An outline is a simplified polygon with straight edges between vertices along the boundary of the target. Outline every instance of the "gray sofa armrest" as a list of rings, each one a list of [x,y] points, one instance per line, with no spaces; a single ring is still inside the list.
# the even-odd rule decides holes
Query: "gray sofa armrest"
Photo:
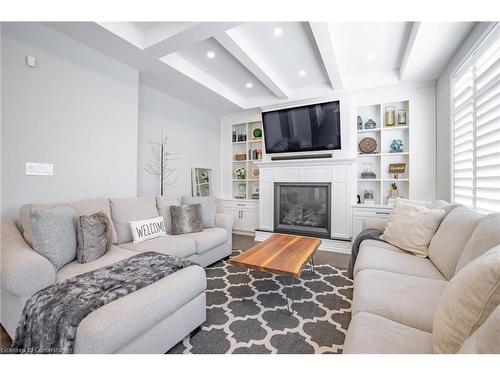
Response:
[[[216,213],[215,224],[215,226],[221,228],[225,228],[230,234],[232,231],[232,229],[234,225],[234,218],[229,214],[220,213]]]
[[[55,270],[51,263],[45,258],[36,252],[26,243],[13,220],[4,220],[1,224],[1,278],[2,288],[14,295],[19,296],[30,296],[42,289],[55,283]]]
[[[384,231],[388,223],[388,219],[384,218],[375,218],[371,219],[367,219],[363,221],[362,229],[372,228],[377,229]]]

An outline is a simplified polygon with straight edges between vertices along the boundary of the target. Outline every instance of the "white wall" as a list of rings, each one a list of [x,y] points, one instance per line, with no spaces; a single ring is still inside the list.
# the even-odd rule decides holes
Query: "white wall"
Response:
[[[2,179],[2,217],[16,217],[19,206],[27,202],[64,202],[83,198],[119,196],[134,196],[137,192],[137,146],[138,72],[129,67],[38,23],[3,23],[1,84],[2,92]],[[54,177],[25,176],[25,162],[43,162],[54,163]],[[30,68],[25,65],[25,55],[35,56],[38,60],[38,67]]]
[[[160,189],[157,177],[145,172],[144,169],[152,155],[148,141],[159,141],[162,127],[166,127],[164,133],[169,136],[169,152],[178,153],[178,160],[171,161],[171,168],[178,168],[176,185],[166,187],[166,194],[176,196],[191,195],[191,167],[213,168],[212,177],[214,194],[219,195],[220,163],[220,136],[219,121],[217,117],[145,85],[141,84],[139,88],[139,128],[138,147],[139,151],[138,174],[138,192],[139,196],[155,195],[159,194]]]
[[[450,75],[458,68],[465,58],[469,55],[476,45],[482,38],[487,30],[491,27],[493,23],[483,22],[477,24],[439,77],[437,84],[436,96],[437,106],[437,148],[436,152],[437,160],[437,199],[451,200],[451,146],[450,139],[451,135],[450,102]]]

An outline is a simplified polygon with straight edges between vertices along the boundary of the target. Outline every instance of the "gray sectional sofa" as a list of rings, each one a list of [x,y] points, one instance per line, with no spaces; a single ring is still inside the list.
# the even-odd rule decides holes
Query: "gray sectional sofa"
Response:
[[[216,213],[215,228],[205,228],[202,232],[161,237],[135,244],[134,245],[128,221],[146,219],[162,215],[168,231],[170,227],[169,205],[180,205],[180,200],[168,197],[149,197],[124,199],[98,199],[75,202],[70,204],[79,215],[105,212],[111,217],[113,225],[113,246],[106,254],[94,261],[81,264],[76,260],[64,266],[56,272],[50,262],[32,249],[28,221],[30,207],[41,205],[26,205],[21,208],[19,221],[10,220],[2,221],[1,258],[1,323],[12,338],[26,300],[36,292],[59,281],[106,266],[141,252],[153,251],[189,259],[199,264],[182,269],[146,287],[99,308],[82,320],[76,333],[75,353],[164,353],[206,320],[206,303],[205,299],[206,279],[203,267],[231,255],[233,216]]]
[[[354,290],[351,321],[347,334],[344,349],[345,354],[360,353],[368,354],[395,353],[500,353],[500,214],[483,215],[459,205],[448,213],[430,242],[428,257],[418,257],[389,244],[375,240],[365,240],[361,244],[354,271]],[[365,222],[363,226],[384,229],[386,222],[380,219]],[[481,295],[489,299],[489,305],[481,305]],[[443,344],[443,337],[453,341],[455,345]],[[476,305],[477,317],[471,316]]]

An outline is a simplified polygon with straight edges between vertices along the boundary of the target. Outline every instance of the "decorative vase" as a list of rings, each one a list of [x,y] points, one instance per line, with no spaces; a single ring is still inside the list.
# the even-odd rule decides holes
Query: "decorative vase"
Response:
[[[365,129],[375,129],[376,127],[376,123],[373,119],[369,119],[365,124]]]
[[[357,130],[362,130],[363,128],[363,121],[361,117],[361,116],[358,115],[357,118]]]
[[[394,126],[395,124],[395,107],[393,106],[389,106],[385,108],[385,125],[388,126]]]
[[[398,190],[396,189],[391,189],[391,197],[395,198],[398,197]]]

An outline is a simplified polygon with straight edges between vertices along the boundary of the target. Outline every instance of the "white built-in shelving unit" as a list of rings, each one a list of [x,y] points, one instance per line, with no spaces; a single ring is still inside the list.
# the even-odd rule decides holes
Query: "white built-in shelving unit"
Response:
[[[364,191],[373,191],[375,206],[386,206],[391,192],[391,184],[396,183],[400,196],[408,198],[410,194],[410,152],[410,131],[415,124],[410,124],[410,101],[403,101],[368,105],[357,108],[357,115],[362,118],[363,129],[357,131],[357,145],[364,137],[370,137],[376,139],[377,147],[373,153],[361,153],[358,146],[357,161],[357,193],[361,199],[361,206],[367,206],[364,202]],[[397,180],[389,171],[389,166],[393,163],[406,163],[406,172],[399,175]],[[385,116],[387,107],[395,107],[395,125],[387,125]],[[390,146],[394,139],[400,139],[403,143],[403,152],[390,153]],[[375,178],[361,179],[361,172],[371,169],[376,174]],[[406,122],[401,125],[398,120],[398,110],[406,110]],[[375,129],[365,129],[365,124],[371,118],[376,124]]]
[[[259,184],[258,166],[255,162],[261,159],[264,152],[263,141],[263,137],[256,138],[252,135],[255,129],[263,129],[261,121],[253,121],[255,122],[241,123],[232,125],[231,137],[236,133],[236,141],[232,141],[232,197],[235,199],[256,199],[251,196],[258,192]],[[242,179],[237,178],[235,171],[240,168],[246,169],[246,178]],[[236,160],[236,154],[245,155],[245,160]],[[243,134],[246,135],[246,140],[242,141],[238,140],[238,136]],[[254,150],[259,150],[259,157],[255,159]]]

